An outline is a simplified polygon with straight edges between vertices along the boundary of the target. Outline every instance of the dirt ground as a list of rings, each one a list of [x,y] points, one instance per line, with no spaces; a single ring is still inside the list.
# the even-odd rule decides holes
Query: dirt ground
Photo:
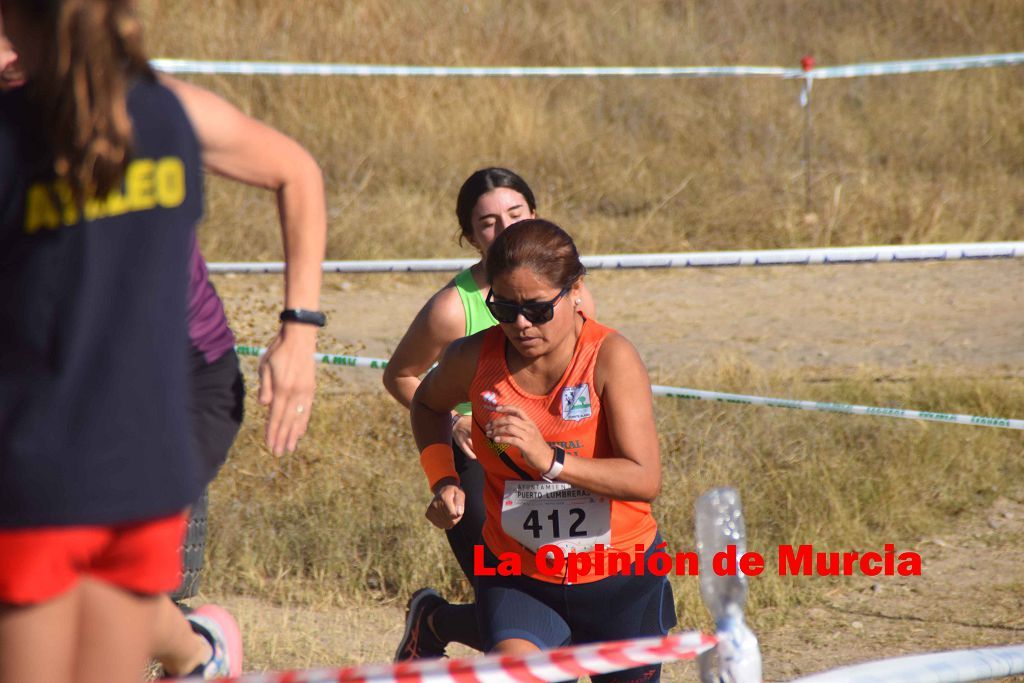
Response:
[[[806,378],[826,380],[864,371],[888,379],[930,375],[1024,378],[1024,261],[1005,261],[685,270],[596,272],[587,279],[598,303],[598,319],[619,329],[637,345],[656,383],[692,386],[687,377],[721,353],[739,357],[765,369],[798,372]],[[782,680],[851,663],[904,654],[1024,642],[1024,486],[983,512],[966,517],[943,535],[921,539],[914,549],[924,558],[920,577],[850,577],[831,589],[819,603],[757,616],[768,627],[760,632],[767,681]],[[402,630],[402,605],[373,605],[327,610],[280,608],[238,596],[211,596],[237,611],[247,641],[249,670],[389,661]],[[320,344],[321,351],[387,358],[420,304],[451,275],[327,275],[323,307],[331,317]],[[240,343],[265,344],[271,336],[280,300],[278,276],[219,276],[215,281],[225,300]],[[379,376],[372,370],[343,369],[348,390],[379,391]],[[693,665],[677,664],[666,667],[667,680],[695,680]]]
[[[685,380],[687,371],[722,353],[742,357],[767,370],[798,369],[808,378],[828,378],[866,367],[892,376],[917,375],[931,368],[940,374],[1024,377],[1024,260],[1008,260],[830,266],[596,271],[586,279],[598,305],[598,319],[618,329],[636,344],[657,383]],[[451,274],[329,274],[325,276],[323,306],[330,317],[319,346],[323,352],[349,352],[386,359],[424,300],[452,276]],[[241,343],[266,343],[274,329],[280,298],[278,276],[226,275],[214,280],[226,301],[233,326]]]

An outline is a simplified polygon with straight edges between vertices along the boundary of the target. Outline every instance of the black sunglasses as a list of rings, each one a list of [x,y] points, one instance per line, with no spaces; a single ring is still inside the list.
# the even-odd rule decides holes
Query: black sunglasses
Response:
[[[555,297],[548,301],[530,302],[519,304],[513,302],[494,300],[493,290],[489,291],[485,302],[493,317],[500,323],[514,323],[520,314],[528,321],[533,324],[541,324],[552,320],[554,313],[554,307],[563,296],[570,291],[571,287],[565,287]]]

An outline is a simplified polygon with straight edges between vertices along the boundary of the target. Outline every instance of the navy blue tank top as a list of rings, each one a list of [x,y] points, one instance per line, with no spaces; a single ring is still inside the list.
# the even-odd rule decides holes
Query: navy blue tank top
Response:
[[[65,187],[54,179],[52,157],[35,133],[39,127],[20,91],[0,96],[0,303],[0,527],[129,523],[176,513],[199,497],[200,484],[186,416],[187,297],[190,241],[203,209],[199,146],[182,106],[167,89],[147,79],[134,84],[127,99],[136,145],[121,187],[105,197],[89,199],[79,211]]]

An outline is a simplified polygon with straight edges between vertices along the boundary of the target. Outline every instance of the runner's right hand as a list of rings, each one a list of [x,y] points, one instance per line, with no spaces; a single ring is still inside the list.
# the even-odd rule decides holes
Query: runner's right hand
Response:
[[[465,508],[465,495],[460,486],[453,484],[448,484],[439,488],[427,508],[425,515],[430,522],[439,528],[447,530],[455,526],[462,518]]]

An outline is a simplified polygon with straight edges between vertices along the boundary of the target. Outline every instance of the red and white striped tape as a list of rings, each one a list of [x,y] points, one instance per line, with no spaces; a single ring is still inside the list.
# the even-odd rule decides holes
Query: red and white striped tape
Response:
[[[388,665],[369,665],[341,668],[251,674],[228,680],[240,683],[534,683],[561,681],[671,661],[690,660],[714,647],[717,641],[714,636],[697,632],[688,632],[666,636],[573,646],[521,656],[492,655],[483,657],[452,660],[427,660]]]

